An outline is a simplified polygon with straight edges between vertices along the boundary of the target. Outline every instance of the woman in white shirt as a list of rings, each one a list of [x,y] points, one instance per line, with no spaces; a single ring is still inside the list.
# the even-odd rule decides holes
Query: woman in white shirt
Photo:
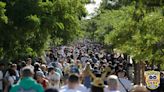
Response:
[[[61,77],[60,79],[60,74],[56,72],[55,71],[53,67],[50,67],[49,69],[49,73],[47,77],[50,83],[49,84],[49,88],[54,88],[59,89],[60,85],[60,81]]]

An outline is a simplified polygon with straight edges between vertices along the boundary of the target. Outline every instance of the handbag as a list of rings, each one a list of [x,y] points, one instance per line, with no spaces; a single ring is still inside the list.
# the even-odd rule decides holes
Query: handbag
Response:
[[[129,92],[126,88],[124,84],[123,84],[119,78],[118,79],[119,81],[125,90],[127,92]]]

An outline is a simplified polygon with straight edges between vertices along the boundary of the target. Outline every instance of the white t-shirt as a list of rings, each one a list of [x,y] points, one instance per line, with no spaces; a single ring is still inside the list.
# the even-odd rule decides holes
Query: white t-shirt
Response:
[[[132,84],[131,81],[128,80],[129,79],[119,78],[121,82],[119,86],[119,90],[120,90],[120,92],[126,92],[125,88],[129,91],[131,90],[132,87]],[[122,85],[123,84],[125,86],[125,88]],[[121,83],[123,83],[121,84]]]
[[[31,68],[29,69],[32,69],[34,72],[34,66],[30,65],[28,65],[26,66]]]
[[[81,92],[81,91],[74,89],[63,89],[58,92]]]
[[[60,74],[58,72],[54,72],[54,74],[50,74],[46,77],[50,80],[59,80],[60,82]]]
[[[56,72],[54,74],[50,75],[49,74],[47,78],[49,79],[49,88],[55,88],[59,89],[60,85],[60,74]]]
[[[2,80],[3,78],[3,73],[4,72],[0,71],[0,90],[4,89],[3,88]]]
[[[78,88],[77,86],[77,90],[80,90],[82,92],[87,92],[87,88],[82,84],[79,84]]]
[[[50,83],[49,84],[48,88],[54,88],[59,89],[60,86],[59,83],[57,83],[53,85]]]
[[[69,89],[67,85],[66,85],[62,87],[61,88],[59,92],[83,92],[81,90],[75,89]]]
[[[9,81],[11,85],[13,85],[16,79],[16,76],[9,76],[8,78],[8,82]]]
[[[108,87],[107,85],[104,89],[104,92],[123,92],[118,90],[114,91],[110,91],[108,88]]]

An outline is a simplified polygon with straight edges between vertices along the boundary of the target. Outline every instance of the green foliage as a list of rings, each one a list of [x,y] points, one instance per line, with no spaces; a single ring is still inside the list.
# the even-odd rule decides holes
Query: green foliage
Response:
[[[120,32],[114,30],[112,33],[115,35],[109,34],[106,39],[110,38],[108,39],[111,40],[106,42],[115,42],[117,48],[124,52],[128,53],[133,56],[134,59],[141,61],[149,60],[150,61],[154,60],[159,61],[159,60],[162,61],[163,59],[163,58],[159,51],[159,48],[156,47],[156,44],[162,41],[164,33],[163,16],[158,12],[154,12],[156,13],[152,13],[146,14],[144,18],[138,22],[136,24],[136,22],[132,20],[128,21],[128,19],[124,24],[119,31],[122,31]]]
[[[131,3],[135,1],[136,0],[103,0],[102,6],[101,7],[106,10],[107,8],[107,10],[111,9],[110,10],[122,8],[120,7],[125,6],[132,4]]]
[[[96,37],[94,36],[96,36],[95,33],[97,29],[97,22],[94,20],[89,21],[91,20],[84,20],[81,26],[83,29],[84,31],[85,29],[86,35],[85,37],[92,40],[93,41],[94,41]]]
[[[81,0],[82,3],[87,4],[92,2],[89,0]]]
[[[78,36],[81,35],[80,25],[79,25],[81,18],[82,17],[86,15],[86,10],[85,12],[84,4],[80,0],[31,0],[13,0],[10,2],[6,2],[6,4],[1,2],[0,3],[0,24],[1,22],[0,29],[0,57],[10,60],[11,59],[16,59],[22,57],[30,56],[35,57],[33,56],[41,55],[44,50],[47,46],[49,41],[50,42],[54,42],[56,44],[66,44],[68,43]]]
[[[160,64],[161,70],[164,70],[164,64]]]
[[[124,53],[127,53],[132,56],[135,60],[140,61],[156,61],[156,63],[162,63],[160,62],[164,60],[163,54],[161,51],[164,47],[163,45],[161,46],[157,46],[160,44],[163,44],[164,35],[164,19],[162,10],[163,8],[162,6],[158,6],[149,7],[150,10],[148,10],[148,6],[145,7],[145,6],[138,2],[133,4],[132,3],[128,5],[124,4],[118,8],[117,9],[113,8],[109,9],[103,8],[102,13],[95,18],[91,20],[90,21],[94,22],[96,26],[97,29],[94,30],[97,41],[102,42],[103,42],[108,45],[111,45],[118,50]],[[141,4],[137,7],[136,4]]]
[[[25,18],[27,23],[27,25],[26,23],[27,28],[34,29],[39,27],[40,25],[40,18],[37,17],[37,15],[31,15],[29,16],[28,16]]]
[[[7,18],[5,15],[5,10],[6,12],[5,8],[6,4],[2,2],[0,2],[0,23],[7,23],[8,19]]]

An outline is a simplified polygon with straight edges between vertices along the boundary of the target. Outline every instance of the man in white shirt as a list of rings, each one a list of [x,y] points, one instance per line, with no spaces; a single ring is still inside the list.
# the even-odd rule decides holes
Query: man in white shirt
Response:
[[[130,80],[128,80],[127,76],[126,78],[127,74],[126,76],[126,71],[124,70],[119,70],[117,73],[118,79],[119,77],[119,83],[120,81],[119,85],[120,84],[119,90],[122,92],[127,92],[131,90],[132,86],[132,84]]]
[[[62,87],[61,88],[59,92],[84,92],[80,89],[79,88],[79,79],[78,75],[73,74],[69,76],[68,80],[68,84]]]
[[[123,91],[119,91],[119,81],[117,76],[115,75],[111,75],[107,78],[108,84],[108,86],[104,88],[104,92],[121,92]]]
[[[77,89],[81,91],[82,92],[87,92],[87,89],[83,84],[79,83],[77,87]]]

